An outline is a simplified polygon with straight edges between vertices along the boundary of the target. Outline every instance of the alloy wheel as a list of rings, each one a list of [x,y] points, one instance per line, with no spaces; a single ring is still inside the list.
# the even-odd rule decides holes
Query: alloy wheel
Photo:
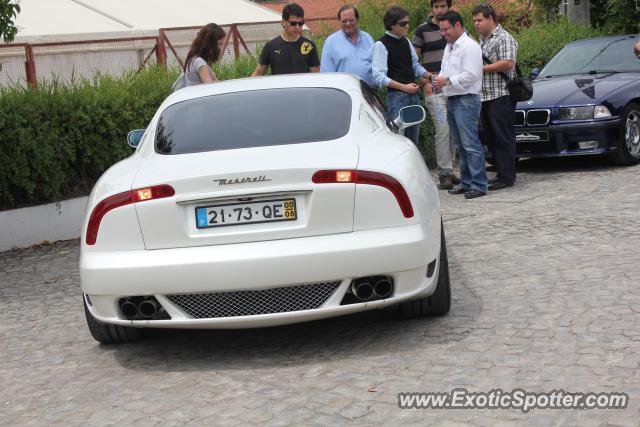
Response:
[[[626,119],[625,132],[625,140],[629,154],[636,158],[640,157],[640,112],[633,110],[629,112],[629,113]]]

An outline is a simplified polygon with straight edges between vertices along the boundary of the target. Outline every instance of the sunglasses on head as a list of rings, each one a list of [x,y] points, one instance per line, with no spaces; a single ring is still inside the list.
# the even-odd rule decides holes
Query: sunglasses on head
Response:
[[[287,21],[289,24],[290,25],[294,27],[296,26],[300,26],[301,27],[305,25],[305,21],[303,20],[301,21]]]
[[[495,10],[491,5],[487,3],[484,3],[479,5],[479,7],[481,7],[485,9],[490,15],[495,15]]]

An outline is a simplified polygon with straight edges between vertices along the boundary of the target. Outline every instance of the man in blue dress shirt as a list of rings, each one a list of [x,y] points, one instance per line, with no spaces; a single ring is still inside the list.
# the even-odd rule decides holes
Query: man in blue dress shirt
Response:
[[[321,66],[320,68],[321,72],[346,72],[354,74],[358,76],[371,86],[373,86],[373,81],[371,77],[371,58],[373,45],[374,43],[372,37],[367,33],[358,29],[358,25],[359,15],[357,9],[352,5],[343,5],[338,12],[338,19],[342,29],[327,37],[322,52]]]

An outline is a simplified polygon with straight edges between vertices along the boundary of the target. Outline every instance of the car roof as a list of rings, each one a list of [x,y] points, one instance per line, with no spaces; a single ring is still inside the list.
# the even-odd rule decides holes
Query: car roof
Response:
[[[227,93],[278,88],[305,87],[320,87],[335,88],[347,91],[356,91],[360,92],[360,79],[352,74],[344,73],[307,73],[303,74],[294,74],[256,77],[236,79],[207,84],[203,84],[189,87],[179,90],[170,95],[164,102],[165,106],[191,99],[207,96]]]

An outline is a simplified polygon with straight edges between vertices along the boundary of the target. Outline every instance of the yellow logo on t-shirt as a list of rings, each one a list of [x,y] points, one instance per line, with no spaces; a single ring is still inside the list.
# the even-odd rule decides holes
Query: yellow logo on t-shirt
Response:
[[[308,54],[313,50],[313,46],[308,42],[303,42],[301,46],[300,50],[303,55],[307,55]]]

